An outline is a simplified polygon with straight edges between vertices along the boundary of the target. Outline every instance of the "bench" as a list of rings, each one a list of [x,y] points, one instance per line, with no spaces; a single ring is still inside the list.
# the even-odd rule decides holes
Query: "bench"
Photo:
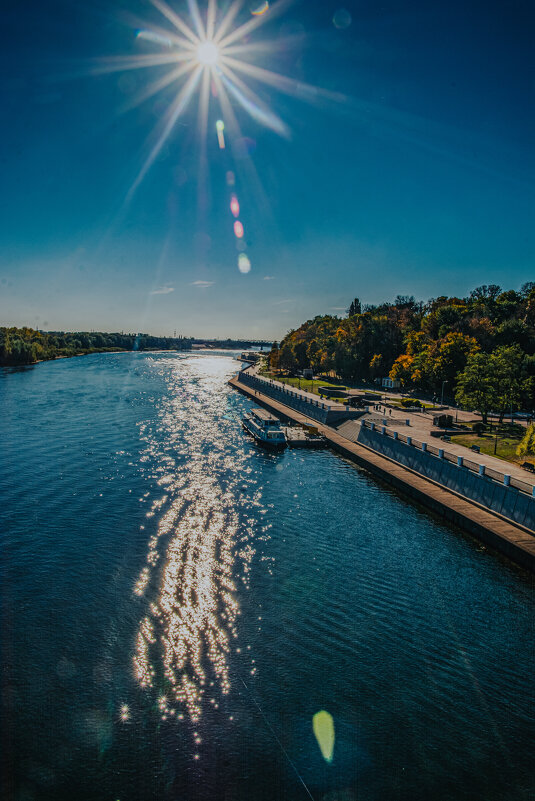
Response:
[[[476,453],[480,453],[480,446],[474,444],[472,445],[471,446],[471,450],[475,452]]]
[[[535,465],[529,462],[525,462],[521,464],[522,468],[530,472],[535,473]]]

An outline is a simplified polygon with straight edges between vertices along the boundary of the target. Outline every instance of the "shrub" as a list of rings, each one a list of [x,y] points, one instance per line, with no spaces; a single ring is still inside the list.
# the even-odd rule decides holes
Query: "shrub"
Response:
[[[422,404],[419,400],[415,399],[407,398],[403,398],[401,401],[401,406],[405,408],[414,407],[420,407],[423,405]]]
[[[525,434],[518,446],[516,451],[518,456],[530,456],[535,455],[535,424],[532,423],[527,429]]]
[[[485,424],[482,422],[476,422],[472,427],[473,432],[478,435],[482,435],[485,430]]]

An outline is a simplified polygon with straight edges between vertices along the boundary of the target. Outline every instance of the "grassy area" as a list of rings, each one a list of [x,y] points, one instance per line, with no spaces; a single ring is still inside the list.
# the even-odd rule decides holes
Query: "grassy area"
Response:
[[[521,464],[526,461],[535,462],[533,457],[521,457],[516,454],[516,449],[525,432],[522,427],[513,425],[499,427],[497,443],[495,437],[495,432],[485,432],[480,435],[467,433],[459,435],[452,436],[451,441],[469,448],[473,445],[479,445],[481,453],[489,455],[494,455],[498,458],[516,464]],[[496,453],[494,452],[496,441]]]
[[[287,385],[309,392],[319,395],[319,387],[332,387],[340,390],[340,385],[331,383],[327,381],[316,379],[313,380],[294,377],[282,376],[268,372],[262,372],[266,377],[271,378]]]

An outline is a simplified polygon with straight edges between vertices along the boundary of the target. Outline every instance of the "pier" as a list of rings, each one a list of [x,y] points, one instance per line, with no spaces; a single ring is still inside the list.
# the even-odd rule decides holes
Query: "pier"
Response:
[[[308,449],[325,447],[328,444],[324,437],[317,434],[312,433],[308,430],[301,427],[293,427],[287,426],[283,428],[285,434],[287,443],[289,448],[310,448]]]
[[[368,446],[349,439],[341,434],[331,425],[306,412],[320,408],[295,398],[297,409],[262,391],[258,382],[243,381],[241,373],[229,381],[230,386],[276,414],[285,417],[302,426],[314,426],[334,450],[367,470],[381,480],[445,520],[458,526],[478,540],[507,556],[510,560],[535,573],[535,538],[533,530],[514,522],[457,492],[378,452]],[[350,424],[354,427],[360,424],[352,420]]]

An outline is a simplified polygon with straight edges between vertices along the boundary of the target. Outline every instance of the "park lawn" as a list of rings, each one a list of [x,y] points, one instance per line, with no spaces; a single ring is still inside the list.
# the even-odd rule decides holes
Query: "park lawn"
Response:
[[[526,461],[534,462],[532,457],[521,457],[516,454],[516,449],[521,439],[521,436],[507,436],[500,435],[498,438],[496,454],[494,451],[494,437],[489,434],[480,436],[467,434],[451,436],[451,441],[469,448],[473,445],[479,445],[481,453],[488,455],[494,455],[498,458],[516,464],[520,464]],[[475,454],[473,459],[477,459],[477,454]]]
[[[265,373],[266,377],[271,378],[285,384],[290,385],[299,389],[319,395],[318,387],[327,387],[340,388],[340,385],[331,383],[330,382],[316,379],[313,380],[294,377],[281,377],[272,373]]]

